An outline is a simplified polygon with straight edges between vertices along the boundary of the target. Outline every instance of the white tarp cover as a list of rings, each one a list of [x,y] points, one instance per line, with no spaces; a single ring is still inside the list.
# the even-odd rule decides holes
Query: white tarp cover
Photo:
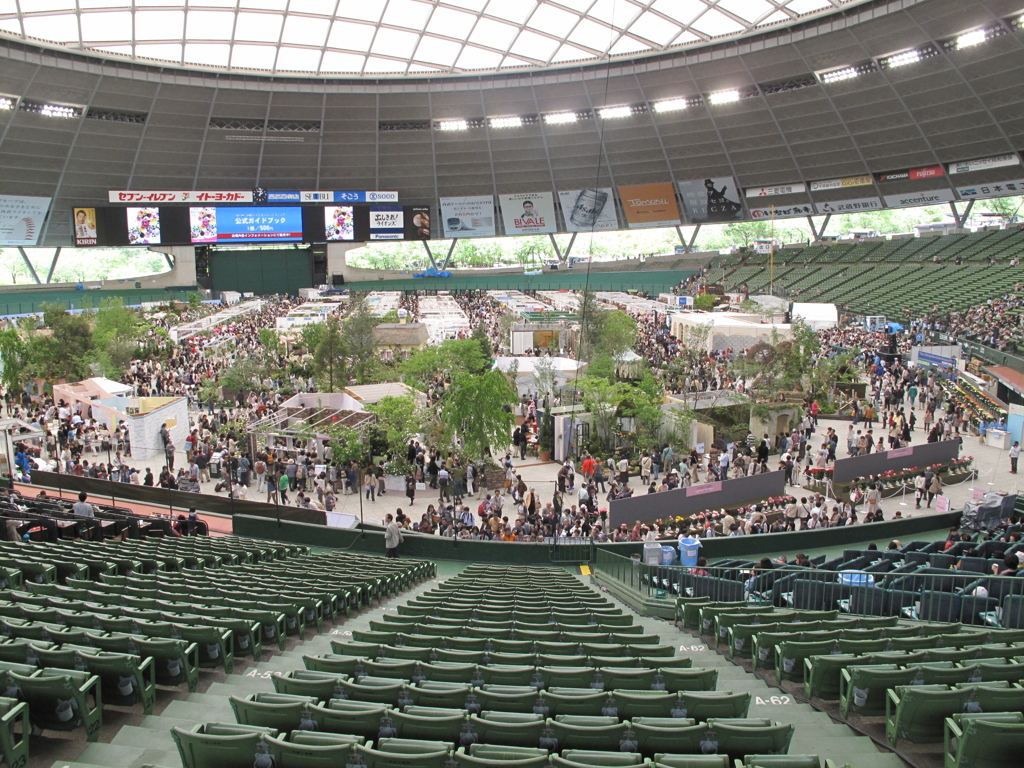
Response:
[[[793,305],[792,315],[793,319],[801,319],[814,331],[829,329],[835,327],[838,323],[838,311],[835,304],[827,303],[795,303]]]

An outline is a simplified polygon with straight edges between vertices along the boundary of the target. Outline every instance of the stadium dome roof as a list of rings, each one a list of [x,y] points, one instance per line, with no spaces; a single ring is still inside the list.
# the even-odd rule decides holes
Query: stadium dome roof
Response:
[[[414,75],[486,74],[592,63],[615,58],[639,57],[740,38],[845,10],[866,0],[0,0],[0,37],[103,57],[195,69],[266,75],[381,78]]]

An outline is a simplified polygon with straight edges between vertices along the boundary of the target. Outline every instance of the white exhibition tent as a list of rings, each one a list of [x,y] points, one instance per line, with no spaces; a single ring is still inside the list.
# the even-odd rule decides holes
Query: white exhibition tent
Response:
[[[835,304],[827,303],[798,303],[794,302],[792,312],[793,320],[799,319],[804,322],[814,331],[831,329],[838,324],[838,311]]]

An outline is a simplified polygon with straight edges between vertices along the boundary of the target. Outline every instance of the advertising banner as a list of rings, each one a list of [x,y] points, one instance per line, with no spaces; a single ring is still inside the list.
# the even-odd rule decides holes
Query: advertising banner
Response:
[[[129,244],[135,245],[156,244],[161,244],[161,237],[160,214],[159,208],[153,207],[128,207],[126,211]]]
[[[744,218],[744,212],[739,191],[733,177],[719,177],[700,180],[694,180],[679,182],[679,189],[687,219],[690,223],[723,222]]]
[[[494,214],[494,198],[490,194],[481,196],[451,197],[440,197],[440,214],[445,238],[456,238],[494,237],[496,233]]]
[[[550,192],[531,192],[499,195],[505,235],[529,235],[554,233],[557,229],[553,197]]]
[[[870,175],[856,176],[826,180],[814,181],[810,183],[810,191],[818,191],[870,185],[874,183],[874,178]]]
[[[405,225],[403,208],[399,205],[380,205],[371,207],[369,211],[369,231],[371,240],[402,240],[404,236]]]
[[[431,233],[431,220],[429,207],[423,206],[415,206],[406,208],[405,240],[426,240],[430,239]]]
[[[1020,165],[1020,159],[1018,155],[1012,153],[1003,155],[984,158],[967,161],[963,161],[947,164],[947,170],[949,174],[954,174],[970,172],[992,168]]]
[[[302,207],[248,207],[244,208],[218,207],[216,211],[216,242],[257,240],[265,242],[301,242],[303,238]]]
[[[34,246],[38,241],[51,200],[49,197],[28,197],[0,195],[0,245],[15,246]],[[93,233],[95,238],[95,217],[93,217]]]
[[[778,206],[767,208],[754,208],[750,209],[750,215],[753,220],[769,220],[773,218],[790,218],[814,215],[814,210],[809,203],[795,206]]]
[[[93,246],[98,245],[98,238],[96,222],[96,208],[73,208],[74,226],[74,241],[76,247]]]
[[[782,184],[770,186],[746,188],[746,197],[766,197],[779,196],[793,194],[801,194],[806,192],[806,186],[802,183],[794,183],[790,184]]]
[[[253,203],[253,193],[251,189],[247,191],[108,191],[108,201],[114,203],[139,203],[143,204],[154,203],[203,203],[207,202],[224,203]]]
[[[1003,182],[982,184],[966,187],[960,187],[956,190],[959,197],[964,200],[971,199],[983,199],[1010,196],[1024,195],[1024,178]]]
[[[679,211],[672,182],[619,186],[618,191],[627,223],[630,228],[672,226],[680,224]]]
[[[912,207],[934,205],[955,200],[955,195],[951,189],[934,190],[896,195],[884,195],[885,205],[890,208]]]
[[[565,231],[572,232],[611,231],[617,230],[619,226],[615,209],[613,189],[609,188],[599,188],[597,189],[571,190],[560,190],[558,194],[565,224]]]
[[[871,197],[851,200],[833,201],[818,203],[814,204],[818,214],[837,214],[858,213],[866,211],[880,210],[883,208],[882,201],[877,197]]]
[[[933,165],[916,168],[899,170],[875,174],[875,180],[882,183],[886,182],[910,180],[917,180],[944,176],[944,171],[942,165]]]

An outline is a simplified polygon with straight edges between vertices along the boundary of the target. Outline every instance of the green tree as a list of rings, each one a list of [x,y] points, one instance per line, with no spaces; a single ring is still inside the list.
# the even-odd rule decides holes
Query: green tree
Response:
[[[88,376],[89,364],[95,360],[95,348],[89,320],[84,313],[72,315],[59,304],[49,303],[43,305],[43,323],[46,330],[38,333],[30,339],[27,352],[28,368],[31,374],[51,382],[61,379],[79,380]]]
[[[579,357],[580,361],[589,363],[597,353],[606,313],[593,291],[585,290],[581,293],[578,313],[580,324],[580,332]]]
[[[341,332],[341,324],[337,318],[331,317],[323,324],[323,334],[314,352],[313,368],[314,376],[321,391],[328,392],[337,392],[348,383],[348,372],[347,347]]]
[[[280,348],[280,337],[277,331],[272,328],[260,328],[258,336],[260,343],[266,353],[275,354],[279,352]]]
[[[705,293],[703,293],[694,298],[694,308],[699,310],[708,311],[712,310],[715,305],[715,299],[713,295]]]
[[[380,368],[380,361],[377,353],[374,329],[382,321],[369,311],[365,303],[360,301],[351,315],[344,321],[342,332],[347,353],[351,360],[350,367],[358,384],[377,382],[377,373]]]
[[[388,455],[392,458],[400,457],[405,458],[404,450],[409,438],[418,432],[423,420],[422,410],[412,395],[384,397],[376,403],[368,406],[365,409],[376,416],[375,428],[379,433]]]
[[[437,375],[458,377],[467,374],[480,374],[488,368],[488,361],[483,357],[480,345],[474,338],[473,339],[448,340],[437,346],[430,346],[416,352],[400,365],[401,374],[411,381],[407,382],[420,389],[426,389]]]
[[[631,348],[637,337],[637,322],[623,310],[604,311],[604,318],[600,328],[596,346],[595,353],[605,353],[615,359]]]
[[[27,360],[27,346],[18,331],[13,327],[0,331],[0,363],[2,370],[0,377],[4,388],[11,393],[21,392],[23,383],[22,376]]]
[[[326,326],[325,322],[317,322],[302,326],[301,333],[302,344],[307,353],[314,354],[325,334]]]
[[[493,362],[492,346],[486,329],[482,323],[476,325],[471,335],[471,339],[477,342],[480,346],[483,359],[489,364]]]
[[[628,387],[626,405],[622,410],[624,414],[633,418],[636,437],[636,448],[641,449],[654,449],[658,443],[664,419],[664,413],[661,407],[664,401],[664,388],[649,372],[636,384]]]
[[[612,382],[607,379],[588,376],[578,380],[576,386],[581,393],[582,405],[591,416],[596,438],[603,450],[613,448],[616,442],[615,436],[618,431],[618,421],[619,409],[629,392],[629,385],[619,382]]]
[[[461,441],[463,453],[471,458],[485,460],[491,450],[501,451],[507,448],[515,422],[512,407],[518,399],[516,391],[505,374],[496,369],[477,375],[462,375],[457,377],[444,398],[441,413],[445,439],[453,441],[457,438]]]

